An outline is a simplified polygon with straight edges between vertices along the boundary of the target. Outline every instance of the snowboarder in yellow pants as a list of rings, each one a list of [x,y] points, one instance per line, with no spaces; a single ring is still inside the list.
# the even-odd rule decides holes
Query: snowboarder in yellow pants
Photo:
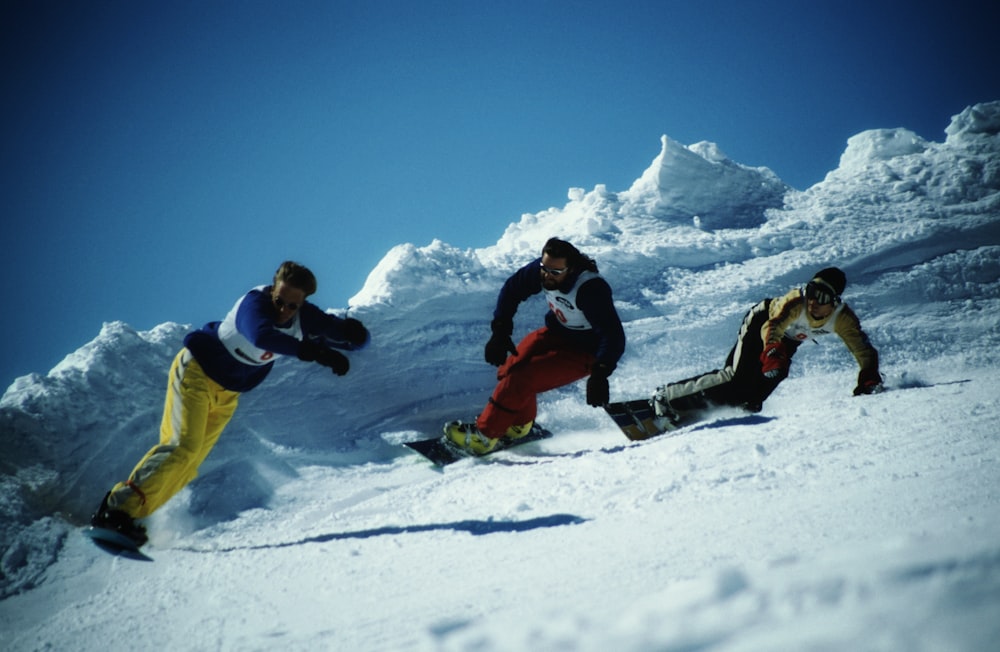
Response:
[[[117,483],[106,496],[90,521],[95,528],[117,531],[141,547],[147,540],[146,528],[134,521],[151,515],[197,476],[198,470],[234,414],[240,394],[258,386],[269,373],[275,360],[283,355],[326,366],[340,377],[349,371],[349,360],[333,348],[352,351],[366,347],[371,335],[359,320],[331,315],[305,300],[316,291],[316,281],[310,269],[288,260],[279,267],[270,286],[258,286],[239,299],[223,321],[210,323],[188,334],[171,367],[158,444],[148,451],[124,482]]]
[[[107,502],[135,518],[144,518],[153,513],[196,477],[198,469],[216,443],[220,435],[234,414],[240,393],[227,390],[207,376],[186,347],[176,356],[172,365],[161,425],[159,444],[150,449],[133,470],[128,480],[115,485]]]

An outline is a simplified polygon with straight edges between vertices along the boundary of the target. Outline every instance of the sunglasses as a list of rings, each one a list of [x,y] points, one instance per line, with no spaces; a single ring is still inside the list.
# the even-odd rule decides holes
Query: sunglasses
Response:
[[[806,287],[806,296],[807,300],[812,300],[821,305],[833,304],[837,297],[827,288],[815,282],[809,282]]]
[[[541,271],[547,275],[556,277],[566,273],[568,268],[558,269],[554,269],[543,266],[541,266]]]
[[[279,296],[274,296],[273,301],[275,305],[279,310],[288,309],[294,312],[300,307],[299,304],[292,302],[287,302]]]

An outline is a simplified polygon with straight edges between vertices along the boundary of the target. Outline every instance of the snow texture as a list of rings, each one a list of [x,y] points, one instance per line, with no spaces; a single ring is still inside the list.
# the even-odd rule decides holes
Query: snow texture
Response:
[[[567,205],[524,216],[488,248],[462,251],[442,241],[397,246],[376,266],[348,309],[374,332],[370,349],[351,355],[352,372],[342,379],[317,366],[282,360],[264,385],[248,395],[196,480],[149,520],[151,563],[115,558],[97,549],[80,531],[104,493],[156,440],[169,363],[190,326],[170,323],[144,333],[115,321],[48,373],[19,377],[0,399],[0,623],[5,649],[352,650],[989,650],[1000,640],[1000,404],[996,376],[1000,344],[1000,101],[971,106],[953,118],[943,142],[928,142],[903,128],[866,131],[849,139],[838,168],[805,192],[792,190],[769,170],[733,163],[711,142],[685,146],[663,136],[661,153],[627,191],[570,189]],[[596,257],[613,290],[630,342],[611,384],[613,401],[647,396],[660,384],[719,367],[750,304],[802,284],[821,267],[840,265],[850,279],[845,296],[879,349],[888,392],[853,398],[857,366],[838,339],[803,345],[788,379],[756,415],[719,409],[708,421],[647,442],[628,442],[602,411],[586,407],[581,383],[542,396],[539,420],[557,434],[548,440],[438,471],[400,444],[406,439],[435,434],[446,419],[474,417],[492,389],[495,371],[481,360],[493,303],[502,280],[557,234]],[[516,336],[540,325],[545,304],[532,300],[516,316]]]

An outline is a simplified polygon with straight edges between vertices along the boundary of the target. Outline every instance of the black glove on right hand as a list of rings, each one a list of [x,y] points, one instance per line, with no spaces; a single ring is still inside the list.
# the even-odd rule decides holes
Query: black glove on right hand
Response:
[[[360,320],[353,318],[346,318],[343,323],[343,332],[348,341],[355,349],[364,348],[370,340],[370,333]]]
[[[317,358],[316,362],[331,369],[336,376],[343,376],[348,373],[350,365],[348,359],[342,354],[335,350],[323,347],[323,350]]]
[[[516,355],[517,351],[511,337],[513,326],[511,320],[498,319],[494,319],[491,323],[492,336],[485,346],[485,360],[490,364],[498,367],[502,365],[506,360],[508,353]]]
[[[334,350],[311,341],[306,340],[301,342],[299,348],[297,356],[301,360],[308,362],[316,362],[331,369],[336,375],[342,376],[349,372],[349,361],[345,356]]]

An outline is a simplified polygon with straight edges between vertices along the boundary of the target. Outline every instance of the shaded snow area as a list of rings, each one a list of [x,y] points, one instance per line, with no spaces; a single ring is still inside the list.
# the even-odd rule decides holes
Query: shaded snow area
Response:
[[[263,386],[241,398],[241,408],[194,482],[148,521],[150,562],[114,557],[96,548],[80,532],[105,491],[155,442],[168,366],[189,326],[169,323],[143,333],[116,321],[48,373],[19,378],[0,400],[5,453],[0,463],[0,619],[5,649],[354,650],[948,650],[993,650],[1000,639],[1000,401],[1000,101],[970,107],[953,117],[943,142],[927,142],[906,129],[875,129],[850,138],[838,168],[804,192],[788,188],[769,169],[740,166],[710,142],[684,146],[664,136],[660,154],[627,191],[570,189],[566,206],[524,216],[487,248],[461,251],[438,239],[425,246],[402,244],[389,251],[348,307],[373,330],[372,346],[351,356],[351,373],[341,379],[316,365],[281,360]],[[399,444],[408,439],[436,434],[445,420],[474,417],[492,390],[495,371],[481,360],[499,284],[557,234],[596,257],[612,287],[630,342],[611,384],[612,399],[647,397],[661,384],[715,368],[724,361],[746,309],[764,297],[781,295],[827,265],[841,266],[849,278],[845,297],[880,351],[887,392],[853,398],[857,364],[835,337],[802,345],[788,378],[757,415],[720,408],[701,423],[646,442],[629,442],[602,411],[585,406],[582,382],[542,396],[539,419],[556,437],[439,471]],[[534,299],[520,307],[515,337],[539,326],[546,306]]]

